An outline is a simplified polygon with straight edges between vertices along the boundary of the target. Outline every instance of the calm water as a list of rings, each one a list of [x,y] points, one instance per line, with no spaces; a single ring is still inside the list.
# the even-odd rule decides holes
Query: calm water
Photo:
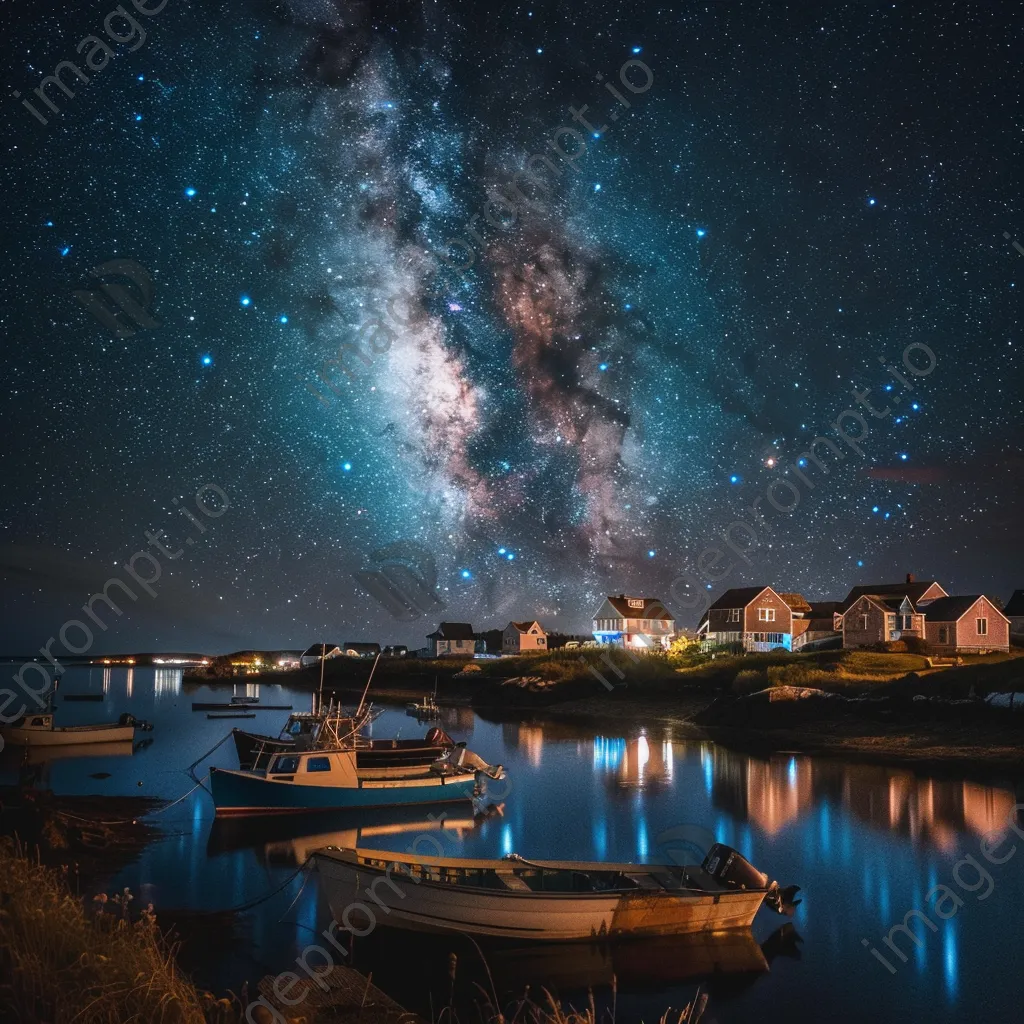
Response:
[[[475,824],[467,807],[447,806],[447,828],[434,836],[449,855],[626,860],[658,859],[658,835],[678,824],[705,827],[779,881],[803,886],[803,901],[792,920],[800,941],[781,942],[773,934],[785,920],[763,909],[755,926],[756,943],[690,948],[661,943],[614,951],[590,947],[553,952],[487,951],[500,998],[526,982],[550,984],[580,1003],[589,985],[605,1003],[612,972],[618,976],[618,1020],[657,1020],[667,1005],[683,1006],[702,971],[715,970],[709,1019],[727,1022],[911,1020],[1008,1022],[1020,1020],[1019,964],[1024,961],[1024,850],[1001,866],[990,865],[979,854],[983,835],[1002,826],[1022,787],[1014,780],[973,781],[794,755],[760,759],[672,735],[655,724],[625,724],[617,731],[549,723],[499,724],[453,709],[441,721],[450,734],[510,773],[502,813]],[[353,819],[217,824],[208,795],[202,789],[155,819],[167,833],[114,881],[156,905],[164,921],[201,921],[206,944],[192,943],[188,966],[204,984],[238,987],[240,980],[282,971],[330,919],[315,880],[296,877],[277,895],[232,921],[204,914],[245,904],[282,885],[316,844],[350,842],[361,832],[363,844],[404,851],[430,828],[425,809]],[[71,669],[60,692],[102,692],[103,703],[58,703],[58,724],[111,720],[125,710],[155,722],[151,745],[130,754],[47,761],[39,766],[40,779],[58,792],[180,797],[194,784],[182,771],[235,725],[275,734],[288,713],[259,712],[257,719],[230,723],[190,712],[191,700],[227,700],[227,688],[183,687],[177,669]],[[480,959],[466,940],[407,937],[382,928],[356,945],[356,959],[385,988],[425,1012],[423,972],[434,978],[434,1011],[448,1002],[447,953],[458,954],[457,999],[467,999]],[[882,937],[937,884],[949,884],[965,903],[950,920],[938,924],[919,950],[904,936],[905,965],[881,944]],[[418,736],[428,727],[391,708],[374,725],[375,736]],[[309,695],[263,685],[258,692],[264,702],[308,707]],[[993,881],[970,893],[977,874],[964,865],[956,885],[953,866],[967,853],[987,868]],[[229,740],[198,768],[237,767]],[[861,943],[865,937],[899,969],[892,976]],[[17,773],[17,761],[9,749],[0,762],[6,782]]]

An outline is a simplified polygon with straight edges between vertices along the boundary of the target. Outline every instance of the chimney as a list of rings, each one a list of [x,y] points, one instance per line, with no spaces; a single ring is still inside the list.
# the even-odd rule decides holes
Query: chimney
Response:
[[[911,573],[906,573],[906,582],[908,585],[914,583],[915,581],[914,575]]]

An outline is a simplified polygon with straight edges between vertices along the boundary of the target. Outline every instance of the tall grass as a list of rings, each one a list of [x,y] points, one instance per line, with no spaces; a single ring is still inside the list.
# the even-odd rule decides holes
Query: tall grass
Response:
[[[127,890],[110,900],[100,897],[88,911],[79,899],[71,895],[63,873],[27,858],[11,839],[0,839],[0,981],[0,1019],[21,1024],[123,1024],[132,1020],[149,1024],[208,1024],[201,996],[175,965],[174,950],[161,933],[150,910],[131,914]]]

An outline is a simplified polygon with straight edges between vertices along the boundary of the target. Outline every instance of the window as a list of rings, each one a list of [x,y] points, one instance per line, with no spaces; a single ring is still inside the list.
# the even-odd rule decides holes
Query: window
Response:
[[[325,756],[319,757],[311,757],[306,760],[306,772],[329,772],[331,769],[330,758]]]
[[[776,609],[766,607],[758,608],[758,620],[764,622],[774,622],[776,619]]]
[[[987,618],[978,618],[976,621],[976,626],[978,635],[987,635]]]
[[[298,769],[298,756],[288,755],[286,756],[278,756],[271,766],[268,774],[293,773]]]
[[[45,719],[38,717],[32,719],[30,725],[34,727],[44,727],[46,724]]]
[[[943,645],[948,643],[948,628],[945,626],[940,626],[938,630],[938,643]]]
[[[901,616],[902,623],[900,627],[904,630],[909,630],[913,628],[913,616],[909,614],[905,614]]]
[[[869,627],[868,624],[869,618],[868,614],[863,614],[860,616],[861,620],[861,628],[863,631],[867,631]]]
[[[538,637],[537,642],[538,646],[546,646],[546,637]]]
[[[897,618],[895,614],[888,614],[886,618],[887,618],[887,628],[890,630],[896,630],[896,622]]]
[[[741,609],[737,608],[729,610],[729,622],[737,622],[741,621]]]

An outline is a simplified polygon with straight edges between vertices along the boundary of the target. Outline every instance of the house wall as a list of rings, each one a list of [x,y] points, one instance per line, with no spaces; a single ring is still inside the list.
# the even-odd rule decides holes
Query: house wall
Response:
[[[547,634],[542,630],[537,633],[521,633],[513,627],[508,627],[503,633],[503,650],[521,653],[547,650]]]
[[[751,602],[746,608],[743,629],[747,632],[772,632],[792,634],[793,630],[792,610],[781,598],[769,589],[765,591]],[[761,608],[775,608],[775,622],[766,622],[759,620],[757,611]],[[735,629],[736,625],[731,626]]]
[[[1024,635],[1024,616],[1010,616],[1010,632],[1012,636],[1017,637]]]
[[[843,648],[852,648],[870,646],[881,642],[886,636],[886,613],[876,604],[865,597],[861,597],[849,608],[843,617]],[[862,620],[864,614],[868,615],[867,629],[863,629]]]
[[[938,650],[963,653],[999,650],[1009,650],[1009,624],[987,598],[983,597],[955,623],[945,623],[930,621],[926,623],[926,637],[928,644]],[[988,631],[986,635],[977,635],[976,620],[981,617],[988,618]],[[947,629],[947,644],[939,643],[939,631],[944,625]]]

